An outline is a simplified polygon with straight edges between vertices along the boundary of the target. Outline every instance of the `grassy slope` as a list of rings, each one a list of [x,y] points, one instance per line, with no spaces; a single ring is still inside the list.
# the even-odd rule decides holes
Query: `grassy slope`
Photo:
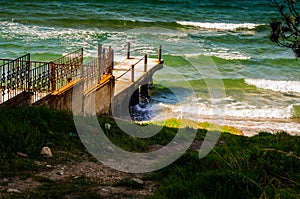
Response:
[[[159,190],[153,198],[300,198],[300,158],[298,155],[300,152],[300,137],[293,137],[283,133],[281,134],[273,135],[266,133],[261,133],[254,137],[250,138],[239,136],[234,136],[227,134],[223,134],[220,139],[218,144],[209,155],[202,159],[198,159],[198,153],[191,151],[188,152],[175,163],[168,167],[152,175],[151,178],[163,179]]]
[[[198,153],[191,150],[173,164],[166,168],[146,176],[146,178],[161,181],[161,186],[153,198],[279,198],[300,198],[300,176],[300,137],[295,137],[284,134],[273,135],[266,133],[250,138],[223,133],[218,144],[210,154],[202,159],[198,159]],[[0,177],[22,176],[25,178],[35,172],[43,169],[35,164],[36,160],[43,160],[39,154],[42,146],[49,146],[58,155],[51,159],[50,165],[62,163],[84,157],[91,159],[76,134],[76,130],[70,113],[39,108],[17,108],[0,111],[0,149],[1,153],[0,164]],[[165,145],[177,134],[178,120],[169,120],[161,132],[150,139],[135,139],[121,132],[112,119],[106,118],[100,118],[100,124],[103,125],[108,122],[112,125],[112,129],[105,131],[114,143],[127,150],[140,152],[145,151],[153,144]],[[74,180],[66,186],[52,182],[47,179],[38,179],[47,183],[47,189],[43,186],[38,189],[37,193],[26,195],[32,197],[61,197],[67,193],[82,191],[82,198],[91,193],[86,193],[87,187],[92,185],[89,181],[82,179]],[[199,130],[196,139],[201,141],[206,134],[206,130]],[[199,124],[184,122],[184,126],[198,127]],[[24,159],[18,156],[17,152],[26,153],[29,157]]]

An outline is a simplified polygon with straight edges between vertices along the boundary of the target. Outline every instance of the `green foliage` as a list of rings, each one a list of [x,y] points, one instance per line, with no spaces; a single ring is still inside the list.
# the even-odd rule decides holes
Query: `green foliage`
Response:
[[[138,138],[131,136],[124,132],[119,128],[118,128],[117,124],[115,120],[103,117],[99,117],[99,122],[107,137],[117,146],[125,150],[138,152],[147,151],[149,146],[154,145],[152,144],[164,145],[168,144],[174,137],[176,134],[178,130],[177,128],[172,128],[164,127],[155,135],[149,138]],[[118,121],[118,123],[126,123],[131,126],[140,125],[138,124],[131,124],[130,125],[128,121]],[[105,129],[105,124],[108,123],[112,126],[111,127],[110,129]],[[157,128],[156,129],[154,125],[153,127],[153,131],[155,132]],[[139,124],[142,125],[144,124]]]
[[[294,105],[292,111],[292,118],[297,119],[299,119],[300,117],[300,106],[298,105]]]
[[[74,153],[74,154],[83,152],[84,148],[78,137],[74,138],[69,136],[70,131],[76,133],[71,113],[60,111],[56,111],[43,108],[23,108],[19,107],[19,108],[6,109],[0,110],[0,149],[1,153],[0,164],[0,171],[15,172],[22,170],[32,170],[37,169],[37,167],[33,160],[38,160],[41,158],[40,153],[42,147],[47,146],[51,148],[55,153],[59,153],[61,151]],[[19,151],[28,155],[28,158],[23,158],[16,155]],[[53,161],[64,158],[64,155],[56,156]]]
[[[145,180],[156,180],[162,183],[160,187],[152,198],[300,198],[300,137],[290,135],[283,133],[274,135],[262,132],[258,135],[250,138],[226,133],[222,133],[216,146],[205,158],[199,160],[198,151],[189,150],[174,163],[163,169],[145,176]],[[58,163],[63,163],[77,157],[85,156],[89,157],[77,134],[71,113],[40,108],[15,108],[0,111],[0,148],[1,152],[0,165],[0,176],[17,175],[23,178],[34,177],[33,172],[42,170],[33,161],[38,160],[43,160],[39,154],[42,146],[50,146],[54,153],[54,158],[47,160],[48,164],[54,165]],[[100,117],[99,122],[108,138],[118,146],[128,151],[144,152],[148,150],[153,145],[167,145],[178,132],[178,127],[186,128],[187,132],[193,128],[199,127],[199,123],[191,123],[183,120],[183,125],[176,120],[168,120],[158,133],[152,137],[143,139],[130,136],[119,129],[115,120],[107,117]],[[69,195],[79,198],[99,198],[98,194],[88,190],[97,185],[84,178],[70,179],[66,182],[55,182],[48,179],[40,178],[36,180],[43,184],[36,192],[21,194],[26,198],[62,198]],[[114,185],[138,188],[132,181],[126,179]],[[199,129],[195,139],[201,142],[209,131],[203,129]],[[18,156],[17,152],[25,153],[30,157],[24,158]],[[111,128],[104,128],[107,123],[111,124]],[[11,198],[17,198],[13,194]],[[126,123],[127,121],[117,121]]]
[[[273,135],[266,133],[262,133],[258,135],[250,138],[239,136],[234,136],[227,134],[222,134],[220,139],[221,143],[217,145],[209,155],[202,159],[199,159],[197,152],[191,151],[187,153],[173,164],[168,167],[150,175],[150,179],[163,179],[161,186],[152,198],[300,198],[300,158],[298,157],[300,146],[300,137],[290,136],[284,133]]]

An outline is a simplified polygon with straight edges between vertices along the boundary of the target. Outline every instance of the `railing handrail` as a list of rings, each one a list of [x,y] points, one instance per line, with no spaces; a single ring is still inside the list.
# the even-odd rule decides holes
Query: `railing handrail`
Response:
[[[0,67],[0,81],[2,94],[1,99],[2,102],[6,101],[17,95],[21,92],[28,90],[29,84],[29,77],[30,63],[29,65],[30,59],[30,54],[28,53],[15,59],[9,59],[7,63],[2,64]],[[19,64],[21,61],[21,65]]]
[[[122,77],[127,73],[132,70],[134,70],[134,67],[138,64],[143,60],[145,59],[145,56],[143,56],[143,57],[139,59],[136,63],[132,64],[131,67],[122,74],[116,78],[114,79],[116,80],[120,79]]]
[[[56,59],[55,59],[52,61],[50,61],[55,63],[57,61],[67,57],[74,54],[80,53],[82,56],[83,52],[83,48],[78,48],[80,49],[74,50],[74,51],[60,57]]]
[[[102,49],[102,45],[98,45],[98,56],[92,60],[86,63],[83,63],[82,70],[81,78],[83,79],[85,89],[88,89],[101,81],[103,75],[106,74],[112,74],[113,66],[113,60],[114,52],[110,46],[108,50]]]

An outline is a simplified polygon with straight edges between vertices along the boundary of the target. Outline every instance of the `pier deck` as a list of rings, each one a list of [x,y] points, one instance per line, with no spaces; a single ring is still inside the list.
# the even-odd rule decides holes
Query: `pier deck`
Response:
[[[145,67],[145,62],[143,57],[136,57],[138,58],[134,58],[126,59],[121,62],[120,62],[114,66],[113,75],[114,77],[115,75],[115,89],[114,96],[118,95],[122,92],[126,91],[127,88],[135,84],[138,86],[143,83],[149,83],[150,80],[148,79],[149,75],[152,77],[153,73],[158,70],[162,69],[163,65],[162,66],[163,61],[159,61],[158,59],[150,58],[147,59],[147,63]],[[131,71],[133,70],[134,72]]]

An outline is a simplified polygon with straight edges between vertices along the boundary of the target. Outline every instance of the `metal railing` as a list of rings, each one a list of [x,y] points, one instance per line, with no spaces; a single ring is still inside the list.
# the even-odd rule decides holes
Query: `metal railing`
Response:
[[[86,90],[99,83],[102,78],[104,74],[112,74],[114,60],[113,59],[114,55],[114,51],[113,51],[110,46],[107,52],[106,49],[102,49],[102,45],[98,45],[98,57],[87,63],[84,63],[82,69],[82,73],[81,78],[83,79],[84,83],[84,90]]]
[[[2,94],[0,104],[8,100],[24,91],[33,92],[34,96],[34,102],[41,98],[58,89],[64,86],[72,80],[72,78],[77,77],[80,72],[82,66],[83,58],[83,47],[62,57],[51,62],[30,61],[30,55],[29,53],[20,57],[16,59],[0,59],[0,81]]]
[[[144,72],[147,72],[148,56],[147,54],[143,54],[145,55],[136,62],[137,63],[132,64],[128,70],[127,70],[122,74],[115,78],[115,80],[117,80],[124,76],[126,74],[130,71],[131,71],[131,82],[134,82],[135,80],[135,66],[141,62],[143,59],[144,61]],[[158,52],[158,60],[160,64],[162,61],[162,47],[163,46],[159,45]],[[130,59],[130,44],[128,41],[127,46],[127,54],[126,52],[127,57],[125,58]]]
[[[0,66],[1,66],[13,60],[14,59],[6,59],[0,58]]]
[[[81,48],[77,50],[66,55],[51,62],[51,73],[52,91],[57,90],[61,88],[66,85],[75,77],[77,77],[80,72],[83,62],[83,48]]]
[[[29,90],[34,93],[34,97],[33,101],[35,102],[49,94],[52,90],[53,91],[52,87],[51,76],[51,63],[47,62],[43,62],[31,61],[30,63],[31,67],[29,68],[31,68],[29,76],[30,76],[29,81]]]
[[[0,65],[0,79],[2,95],[1,98],[1,102],[7,101],[8,100],[15,96],[24,91],[27,91],[29,87],[29,82],[30,60],[30,54],[27,54],[13,60],[7,59],[1,59],[2,65]]]
[[[84,90],[88,89],[100,82],[104,74],[112,74],[114,66],[114,50],[110,47],[107,49],[102,48],[101,43],[98,47],[98,57],[87,63],[83,64],[83,47],[51,62],[30,61],[30,55],[29,53],[16,59],[0,59],[0,74],[1,94],[0,104],[24,91],[33,92],[34,96],[34,102],[52,92],[61,88],[69,83],[72,79],[81,77],[84,82]],[[116,80],[120,78],[130,71],[131,71],[131,81],[134,82],[135,70],[135,66],[144,60],[144,72],[147,72],[147,63],[148,57],[146,53],[143,57],[129,67],[123,74],[116,78]],[[127,59],[130,59],[130,42],[127,45]],[[158,53],[158,60],[161,61],[161,46],[159,46]]]

